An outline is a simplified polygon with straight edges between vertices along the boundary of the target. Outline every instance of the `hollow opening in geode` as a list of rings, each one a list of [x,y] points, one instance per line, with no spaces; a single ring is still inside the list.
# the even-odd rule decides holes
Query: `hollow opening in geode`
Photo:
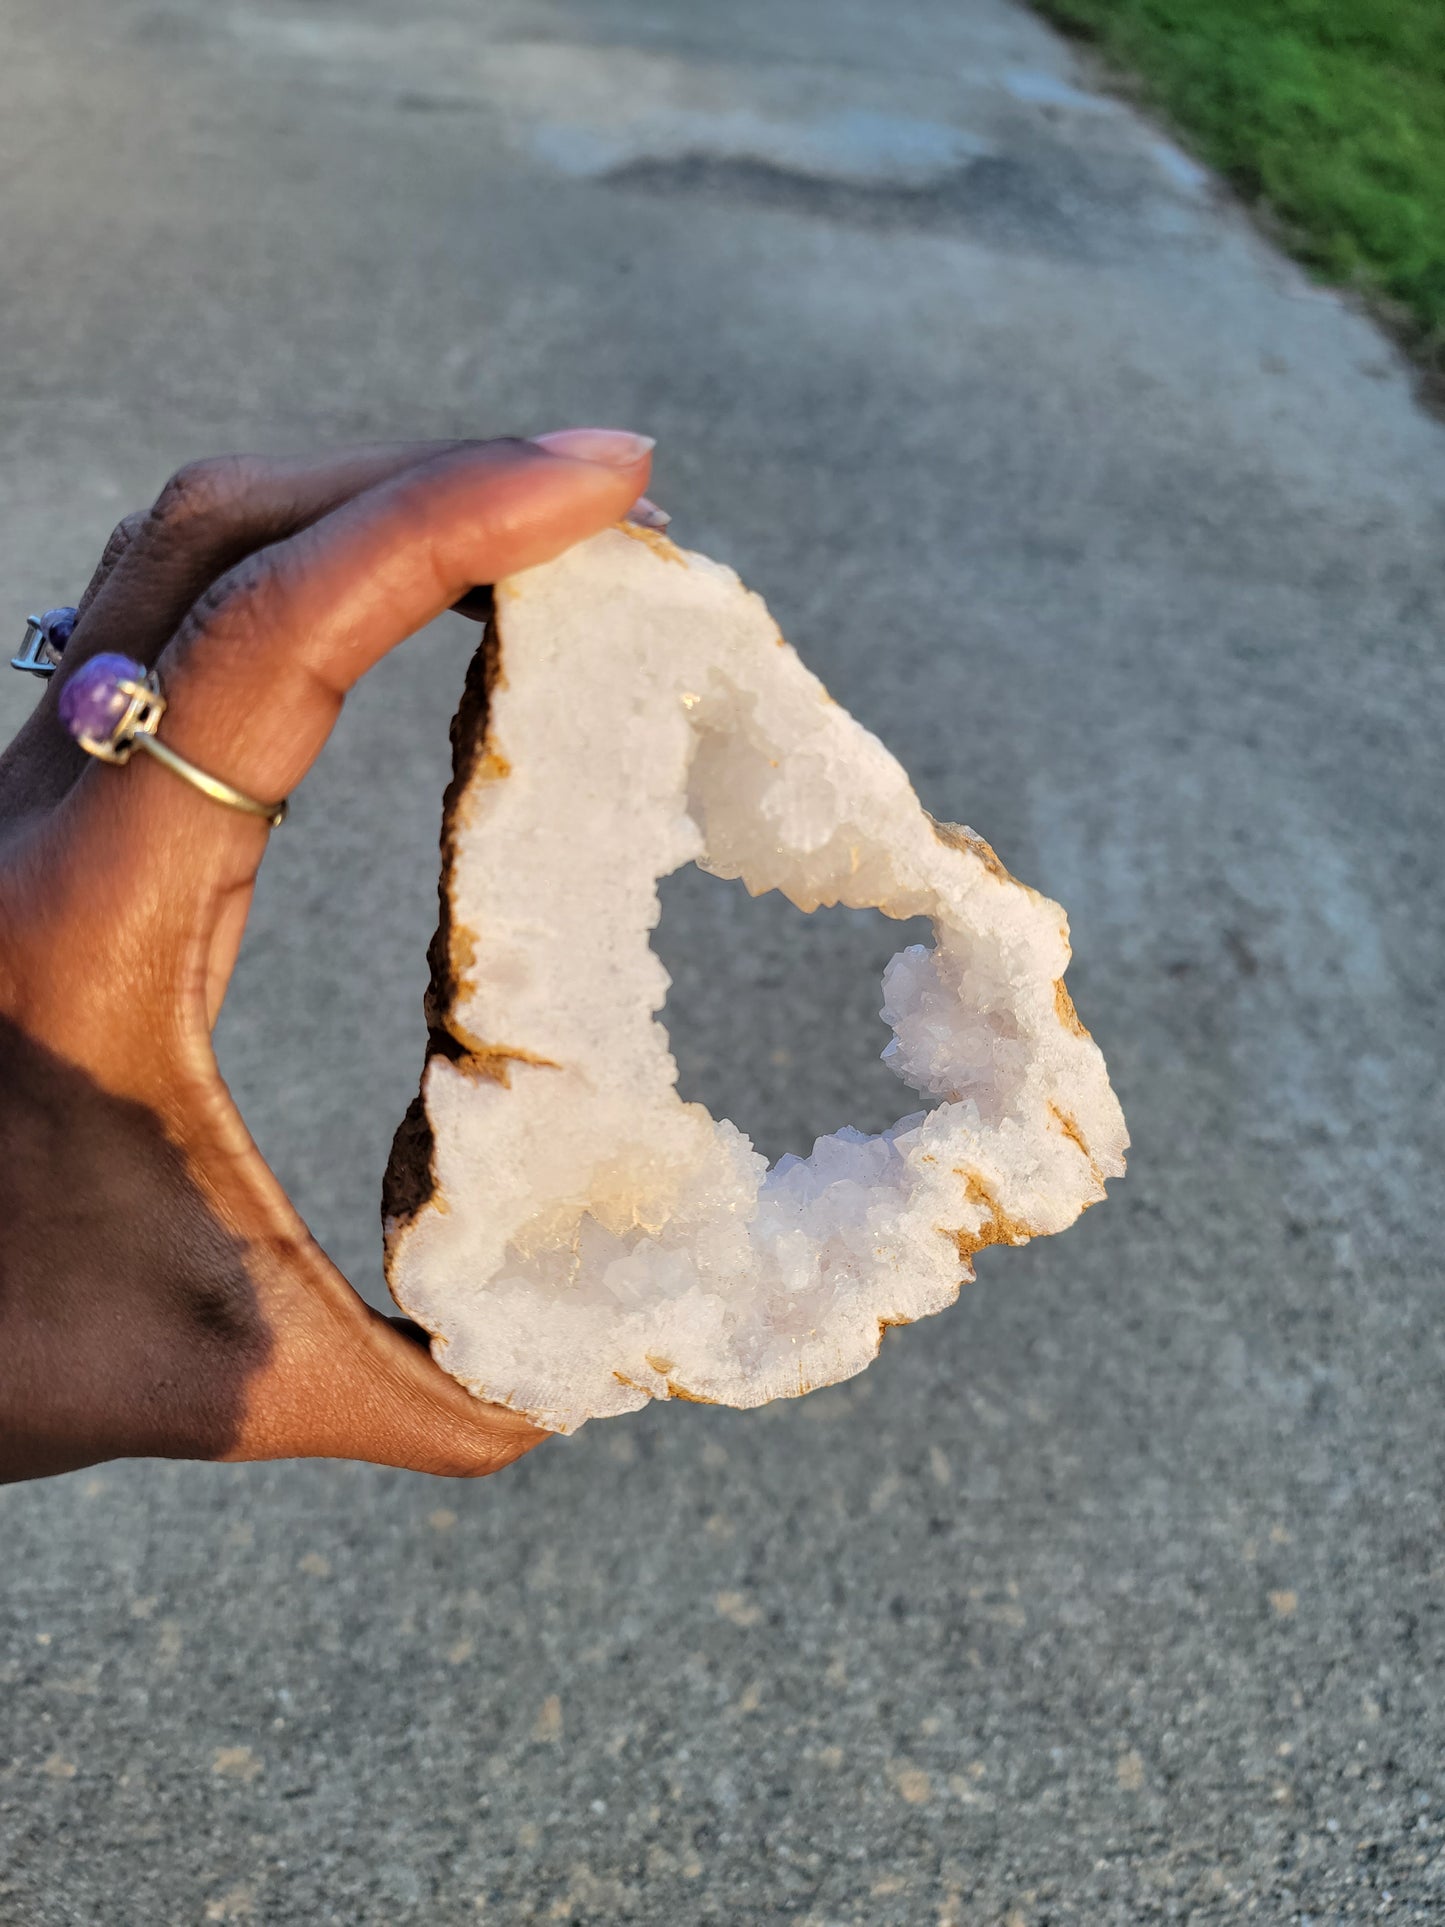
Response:
[[[688,864],[658,884],[663,914],[652,945],[674,981],[661,1016],[678,1066],[678,1094],[735,1123],[771,1163],[786,1152],[807,1156],[816,1138],[849,1124],[867,1133],[881,1132],[905,1114],[931,1108],[936,1100],[914,1094],[880,1059],[891,1033],[879,1014],[884,966],[903,947],[932,941],[928,919],[892,920],[876,910],[821,909],[805,915],[775,891],[753,899],[740,882],[720,880]]]

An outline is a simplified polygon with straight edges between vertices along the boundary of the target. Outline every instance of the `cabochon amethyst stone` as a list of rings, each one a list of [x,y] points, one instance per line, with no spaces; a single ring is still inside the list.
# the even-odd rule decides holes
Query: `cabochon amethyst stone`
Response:
[[[57,653],[62,652],[67,644],[76,625],[78,610],[70,605],[46,609],[39,618],[39,624],[46,640]]]
[[[123,681],[141,681],[145,672],[140,664],[117,653],[103,653],[93,657],[79,667],[65,682],[58,699],[58,711],[63,726],[73,738],[107,739],[132,700],[118,685]]]

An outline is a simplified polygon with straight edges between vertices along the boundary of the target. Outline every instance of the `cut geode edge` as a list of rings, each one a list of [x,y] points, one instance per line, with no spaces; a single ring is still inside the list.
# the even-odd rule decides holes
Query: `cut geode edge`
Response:
[[[392,1261],[408,1227],[433,1204],[447,1211],[435,1165],[435,1141],[425,1099],[426,1073],[438,1056],[472,1074],[506,1084],[509,1053],[480,1052],[452,1017],[463,973],[475,954],[477,938],[458,921],[452,893],[458,826],[470,788],[497,755],[489,739],[490,697],[500,669],[501,647],[495,605],[470,666],[460,704],[452,725],[453,771],[444,796],[438,925],[428,950],[430,978],[425,1000],[428,1040],[422,1086],[397,1131],[383,1184],[382,1214],[386,1229],[387,1277],[397,1303],[411,1316]],[[1102,1167],[1067,1117],[1056,1110],[1054,1127],[1071,1139],[1090,1167],[1091,1181],[1065,1217],[1048,1224],[1034,1223],[1003,1208],[981,1179],[959,1170],[975,1223],[967,1229],[940,1231],[955,1243],[961,1270],[950,1288],[924,1309],[877,1319],[870,1357],[875,1357],[886,1330],[945,1308],[974,1275],[971,1259],[980,1250],[999,1243],[1019,1244],[1060,1229],[1105,1196],[1105,1178],[1121,1174],[1127,1140],[1120,1118],[1117,1151],[1105,1152]],[[984,839],[968,827],[937,822],[923,813],[940,845],[968,853],[997,881],[1046,906],[1048,901],[1010,873]],[[869,1360],[861,1359],[833,1375],[767,1392],[763,1397],[714,1400],[694,1388],[670,1381],[635,1387],[642,1401],[661,1395],[695,1402],[746,1405],[820,1388],[860,1372]],[[572,1430],[529,1403],[463,1377],[477,1396],[519,1411],[550,1430]],[[1061,973],[1052,986],[1059,1028],[1095,1048],[1074,1007]],[[690,560],[663,538],[625,527],[621,532],[679,560]],[[442,1360],[448,1339],[433,1330],[434,1352]],[[919,1119],[902,1119],[882,1136],[888,1139]]]

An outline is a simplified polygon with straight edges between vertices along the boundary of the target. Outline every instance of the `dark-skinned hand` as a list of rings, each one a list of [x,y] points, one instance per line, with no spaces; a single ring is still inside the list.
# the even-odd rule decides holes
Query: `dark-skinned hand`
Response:
[[[194,763],[255,798],[287,796],[323,749],[349,689],[381,656],[477,587],[544,560],[626,515],[647,482],[650,444],[636,437],[586,429],[528,441],[363,448],[309,461],[224,457],[182,469],[153,505],[116,528],[88,589],[60,671],[0,764],[0,1480],[36,1477],[128,1455],[243,1460],[306,1456],[346,1457],[441,1474],[477,1476],[510,1462],[544,1436],[515,1415],[479,1402],[441,1371],[411,1333],[368,1308],[318,1247],[251,1139],[216,1066],[211,1035],[235,962],[269,832],[264,822],[217,803],[144,755],[116,768],[90,759],[61,729],[55,706],[67,673],[102,649],[157,667],[169,702],[160,737]]]

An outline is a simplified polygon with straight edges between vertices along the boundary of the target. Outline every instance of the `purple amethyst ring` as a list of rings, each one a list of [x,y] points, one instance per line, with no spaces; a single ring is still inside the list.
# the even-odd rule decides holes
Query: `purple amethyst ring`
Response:
[[[287,815],[287,802],[259,802],[194,765],[158,739],[157,730],[168,705],[157,675],[139,663],[116,653],[101,653],[86,659],[66,680],[58,696],[58,716],[67,733],[89,754],[105,762],[123,766],[139,748],[216,802],[279,826]]]

